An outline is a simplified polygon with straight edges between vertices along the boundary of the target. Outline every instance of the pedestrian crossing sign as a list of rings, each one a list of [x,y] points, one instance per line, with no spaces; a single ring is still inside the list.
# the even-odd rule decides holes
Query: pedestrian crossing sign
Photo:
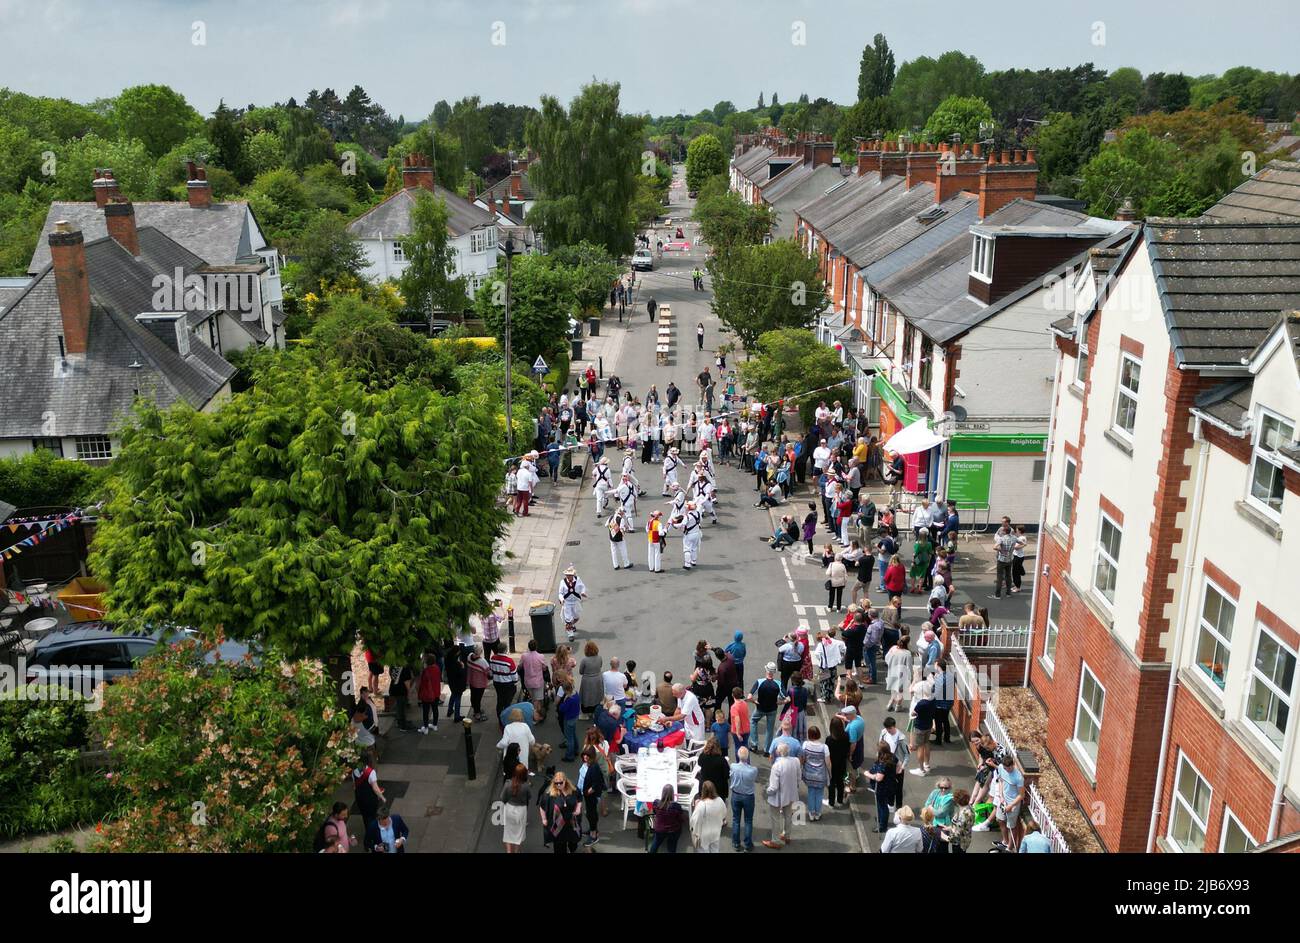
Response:
[[[532,367],[532,371],[536,374],[540,375],[545,374],[548,370],[548,366],[542,356],[540,354],[536,359]]]

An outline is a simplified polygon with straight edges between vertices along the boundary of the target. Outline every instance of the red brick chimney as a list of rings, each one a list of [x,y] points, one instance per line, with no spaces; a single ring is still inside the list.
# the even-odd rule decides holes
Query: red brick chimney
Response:
[[[857,155],[857,174],[862,176],[870,172],[879,172],[881,163],[880,142],[874,140],[861,142]]]
[[[98,207],[102,208],[114,199],[120,197],[120,192],[112,170],[107,168],[96,168],[92,185],[95,201]]]
[[[882,176],[905,176],[907,165],[907,152],[902,149],[902,142],[886,143],[880,157],[880,171]]]
[[[981,171],[985,168],[985,160],[980,156],[981,148],[980,143],[973,143],[971,147],[963,152],[959,145],[943,144],[940,150],[936,170],[936,203],[942,203],[963,190],[978,195]]]
[[[434,172],[426,156],[420,153],[414,153],[404,157],[402,172],[403,187],[407,189],[422,187],[430,191],[434,191],[435,177]]]
[[[477,197],[477,180],[475,177],[471,176],[468,186],[468,200],[472,203],[476,201]]]
[[[832,164],[835,153],[835,147],[833,141],[827,141],[819,140],[812,145],[812,166],[817,167]]]
[[[121,245],[135,258],[141,255],[133,204],[121,197],[103,207],[108,234]]]
[[[983,219],[1017,199],[1033,200],[1035,196],[1038,170],[1033,150],[1026,154],[1022,149],[1004,151],[997,155],[991,154],[987,163],[980,172],[979,185],[979,218]]]
[[[206,180],[206,169],[192,161],[187,161],[187,193],[189,204],[192,208],[209,208],[212,204],[212,196],[210,183]]]
[[[923,149],[908,154],[905,167],[905,187],[908,191],[918,184],[925,183],[935,184],[938,166],[939,153],[923,145]]]
[[[517,169],[511,172],[509,188],[510,196],[516,199],[523,199],[522,172]]]
[[[48,238],[57,296],[60,309],[65,354],[84,354],[87,348],[91,303],[89,284],[85,261],[84,236],[66,221],[57,221]]]

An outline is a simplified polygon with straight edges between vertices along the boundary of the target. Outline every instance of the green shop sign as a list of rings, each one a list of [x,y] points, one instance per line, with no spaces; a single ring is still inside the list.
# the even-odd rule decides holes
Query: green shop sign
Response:
[[[957,502],[960,508],[988,507],[990,497],[992,464],[992,460],[965,460],[951,459],[948,466],[948,482],[946,492],[947,499]]]
[[[1003,454],[1029,454],[1040,455],[1045,453],[1046,435],[1008,434],[955,434],[949,441],[949,455],[990,453]]]
[[[904,426],[912,424],[920,418],[908,406],[905,396],[897,391],[883,374],[876,373],[873,380],[874,389],[879,398],[887,404],[889,408]]]

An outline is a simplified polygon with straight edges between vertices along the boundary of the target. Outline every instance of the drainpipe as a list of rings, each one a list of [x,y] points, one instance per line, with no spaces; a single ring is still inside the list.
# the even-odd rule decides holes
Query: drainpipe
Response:
[[[1048,464],[1053,453],[1053,444],[1055,440],[1055,417],[1056,405],[1063,376],[1062,371],[1063,354],[1058,346],[1052,399],[1049,408],[1049,425],[1047,438],[1045,444],[1045,467],[1044,480],[1040,498],[1038,545],[1041,549],[1045,533],[1046,522],[1045,517],[1047,495],[1051,469]],[[1029,688],[1031,662],[1033,658],[1034,620],[1042,579],[1041,552],[1036,554],[1035,561],[1036,572],[1031,593],[1031,605],[1026,646],[1025,665],[1021,687]]]
[[[1170,670],[1157,771],[1146,849],[1147,854],[1153,852],[1161,804],[1164,774],[1167,761],[1179,667],[1182,663],[1182,652],[1189,620],[1186,612],[1193,575],[1195,551],[1198,541],[1204,491],[1205,470],[1208,462],[1209,444],[1202,434],[1200,416],[1194,419],[1194,439],[1199,445],[1192,498],[1188,507],[1189,519],[1189,531],[1177,604],[1174,611],[1176,622],[1170,654]]]

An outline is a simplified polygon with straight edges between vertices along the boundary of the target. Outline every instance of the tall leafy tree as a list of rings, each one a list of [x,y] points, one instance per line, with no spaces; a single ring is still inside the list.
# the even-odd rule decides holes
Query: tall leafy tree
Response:
[[[304,108],[295,108],[288,111],[289,126],[283,142],[286,161],[290,167],[300,172],[310,166],[335,159],[333,139],[329,131],[318,123],[311,110]]]
[[[892,89],[895,76],[895,56],[886,39],[882,33],[877,33],[874,37],[871,45],[865,47],[862,54],[858,82],[858,93],[857,100],[861,102],[888,96]]]
[[[480,173],[484,159],[493,150],[489,134],[487,115],[480,107],[480,100],[478,96],[463,98],[455,104],[446,126],[445,131],[460,142],[465,166],[475,173]],[[461,168],[444,168],[444,174],[453,174],[448,179],[459,179]]]
[[[948,51],[936,59],[925,56],[903,63],[898,69],[891,95],[901,125],[905,128],[923,125],[942,100],[950,95],[971,96],[981,94],[985,70],[979,60],[958,51]]]
[[[764,94],[761,90],[758,97],[757,106],[758,109],[763,109],[766,107],[764,101]]]
[[[408,383],[372,391],[316,360],[309,349],[259,359],[253,386],[210,414],[183,408],[163,412],[147,405],[125,429],[95,544],[92,568],[110,586],[106,599],[111,618],[127,624],[177,623],[275,647],[285,658],[323,658],[340,683],[358,640],[393,664],[412,660],[482,606],[501,576],[490,552],[507,519],[496,503],[503,449],[501,418],[483,401]]]
[[[613,255],[625,255],[633,249],[634,233],[631,204],[636,194],[636,176],[640,169],[644,118],[619,113],[619,85],[595,82],[585,86],[567,110],[552,96],[543,96],[540,115],[529,126],[526,139],[541,159],[530,169],[530,177],[541,192],[528,220],[540,228],[551,246],[560,246],[585,240],[605,247]]]
[[[701,184],[693,218],[699,223],[703,239],[718,254],[725,255],[735,248],[760,244],[770,232],[775,221],[772,208],[767,204],[748,204],[737,194],[728,190],[725,177],[716,176]]]
[[[549,360],[564,346],[568,333],[569,317],[580,312],[571,270],[545,255],[522,255],[512,262],[510,284],[511,350],[519,359],[531,363],[539,354]],[[506,286],[504,267],[498,267],[497,279],[484,282],[474,299],[475,312],[498,339],[504,344]]]
[[[726,172],[727,166],[727,158],[717,137],[710,134],[704,134],[691,141],[687,148],[686,167],[686,180],[689,190],[698,190],[705,180],[714,175]]]
[[[468,306],[467,283],[463,276],[456,276],[455,251],[449,240],[447,207],[443,199],[422,189],[415,192],[415,204],[411,211],[411,234],[402,241],[407,264],[400,277],[399,289],[410,311],[430,317],[439,312],[458,318]]]
[[[761,334],[784,328],[807,329],[826,307],[825,285],[819,272],[816,260],[810,258],[791,240],[781,240],[770,244],[739,247],[710,261],[714,292],[712,310],[738,338],[746,350],[753,350]]]
[[[246,183],[251,179],[245,155],[245,137],[239,122],[239,111],[228,108],[221,99],[216,110],[207,123],[206,135],[214,150],[212,156],[215,161],[242,182]]]
[[[752,358],[739,363],[739,372],[744,382],[762,401],[773,402],[815,389],[821,389],[849,379],[849,371],[835,351],[820,342],[809,331],[793,328],[784,328],[763,333],[756,341]],[[797,401],[805,421],[811,420],[820,397],[812,397]]]
[[[930,140],[935,142],[947,140],[957,134],[963,142],[982,139],[981,126],[992,124],[992,111],[987,102],[977,97],[950,96],[940,103],[927,121],[925,131]]]
[[[308,292],[326,293],[336,286],[355,284],[365,270],[366,258],[358,239],[347,230],[347,218],[336,212],[324,210],[312,215],[302,233],[293,243],[295,262],[293,286],[297,294],[302,295]]]
[[[873,99],[861,100],[843,111],[839,124],[835,132],[836,151],[843,157],[851,160],[856,150],[855,139],[870,139],[878,133],[888,133],[895,128],[895,118],[890,98],[879,97]]]
[[[165,85],[151,84],[124,89],[111,104],[111,119],[120,136],[127,140],[139,140],[150,155],[157,159],[189,135],[199,133],[203,127],[203,119],[181,94]]]

